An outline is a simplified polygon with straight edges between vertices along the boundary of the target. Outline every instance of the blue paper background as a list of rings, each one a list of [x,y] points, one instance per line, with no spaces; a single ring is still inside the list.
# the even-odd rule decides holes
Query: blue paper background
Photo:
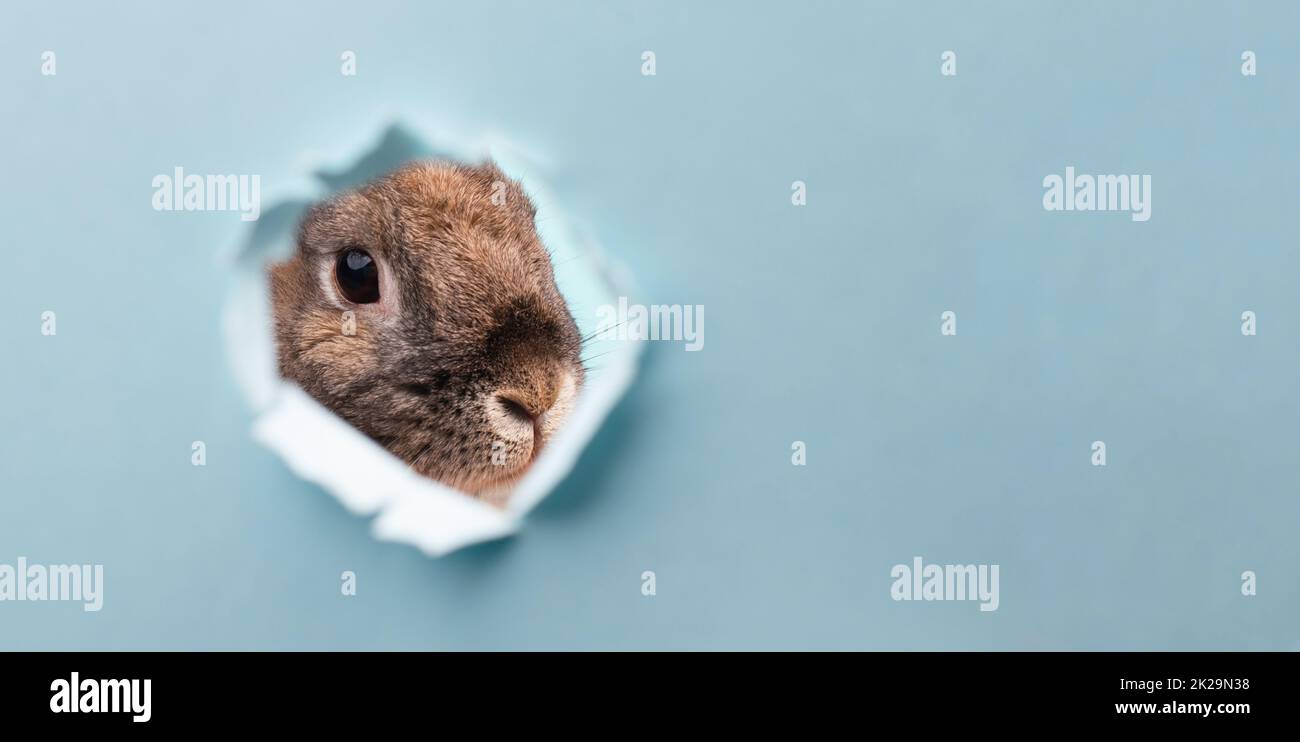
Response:
[[[0,649],[543,648],[1293,649],[1300,646],[1300,458],[1296,455],[1300,314],[1296,193],[1300,7],[1293,3],[360,3],[175,5],[155,3],[12,6],[0,27],[4,243],[0,385],[6,391],[0,445],[0,562],[104,563],[105,609],[85,614],[76,603],[0,603]],[[639,381],[566,482],[534,514],[521,536],[437,560],[369,538],[367,521],[353,517],[248,438],[249,415],[223,359],[217,316],[228,282],[216,257],[245,227],[234,213],[155,213],[150,178],[171,171],[262,174],[264,193],[388,112],[503,132],[550,154],[558,169],[553,188],[637,276],[643,302],[705,305],[705,350],[652,343]],[[1040,207],[1042,178],[1072,165],[1089,173],[1151,173],[1154,216],[1142,225],[1121,214],[1049,214]],[[1001,564],[1001,608],[982,614],[973,603],[899,603],[889,599],[890,567],[919,555],[932,562]],[[939,314],[958,311],[959,336],[940,337]],[[939,76],[940,53],[958,52],[958,77]],[[790,181],[808,182],[808,206],[790,206]],[[1107,441],[1109,466],[1089,465],[1091,441]],[[790,466],[791,441],[808,442],[808,466]],[[207,442],[208,466],[190,466],[190,441]],[[342,50],[358,53],[357,77],[338,74]],[[40,76],[40,53],[57,52],[58,76]],[[57,311],[58,336],[40,335],[40,313]],[[1258,572],[1258,596],[1240,595],[1242,571]],[[1242,337],[1239,315],[1257,312],[1259,336]],[[1239,74],[1244,49],[1258,54],[1258,77]],[[341,571],[357,573],[358,595],[340,596]],[[641,571],[656,571],[658,595],[641,596]],[[644,49],[657,52],[657,76],[639,74]]]

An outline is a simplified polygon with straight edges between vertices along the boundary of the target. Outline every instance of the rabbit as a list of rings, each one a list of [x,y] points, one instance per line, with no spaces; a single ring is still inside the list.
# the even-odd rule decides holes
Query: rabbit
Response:
[[[433,161],[408,164],[363,186],[309,207],[300,224],[292,257],[268,268],[280,374],[424,475],[499,507],[570,413],[585,376],[578,327],[555,281],[551,259],[535,228],[536,209],[519,184],[505,176],[491,160],[477,165]]]

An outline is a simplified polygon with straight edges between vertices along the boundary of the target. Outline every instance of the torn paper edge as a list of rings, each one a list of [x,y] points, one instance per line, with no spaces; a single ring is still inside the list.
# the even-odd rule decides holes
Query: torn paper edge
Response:
[[[508,536],[520,528],[524,518],[569,473],[586,446],[634,379],[642,343],[621,342],[604,357],[600,374],[583,387],[572,414],[517,485],[504,508],[497,508],[412,471],[405,463],[278,374],[270,304],[263,260],[240,260],[238,248],[227,257],[234,263],[235,279],[221,318],[226,351],[234,375],[255,413],[252,437],[279,455],[294,474],[327,490],[355,515],[375,515],[371,532],[380,540],[411,544],[430,556],[439,556],[472,544]],[[560,245],[585,254],[611,299],[629,294],[630,283],[621,267],[609,261],[593,240],[579,233],[530,164],[541,161],[498,137],[487,137],[475,142],[444,134],[432,139],[407,120],[374,128],[378,135],[362,147],[348,149],[345,156],[325,161],[269,198],[263,216],[278,204],[314,202],[331,194],[314,173],[344,169],[375,152],[383,135],[395,125],[454,160],[472,162],[491,156],[506,175],[521,182],[532,198],[546,205],[547,219],[537,226],[543,242],[556,254]],[[283,239],[295,240],[296,224]]]

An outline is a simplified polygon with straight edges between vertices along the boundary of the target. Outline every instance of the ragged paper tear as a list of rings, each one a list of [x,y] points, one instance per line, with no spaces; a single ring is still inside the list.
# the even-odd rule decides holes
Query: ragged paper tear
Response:
[[[519,528],[524,518],[569,472],[580,454],[635,376],[640,343],[597,337],[598,307],[612,305],[628,293],[628,278],[606,258],[552,196],[536,173],[538,159],[500,139],[464,144],[440,135],[436,147],[407,127],[392,124],[374,142],[309,173],[267,203],[233,258],[235,278],[223,315],[223,333],[231,367],[255,414],[253,437],[279,455],[296,475],[323,487],[353,513],[375,517],[372,530],[377,538],[411,544],[434,557],[470,544],[506,536]],[[287,258],[294,249],[298,223],[307,206],[341,191],[351,189],[414,160],[433,159],[479,162],[490,156],[507,176],[520,181],[538,208],[537,233],[551,252],[556,281],[584,337],[594,336],[585,350],[601,361],[589,370],[574,410],[516,486],[504,508],[495,507],[412,471],[408,465],[278,374],[266,265]]]

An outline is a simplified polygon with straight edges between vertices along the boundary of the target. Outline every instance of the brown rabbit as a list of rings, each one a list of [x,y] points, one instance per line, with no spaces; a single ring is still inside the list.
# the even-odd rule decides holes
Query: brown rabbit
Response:
[[[501,502],[569,412],[584,377],[577,326],[555,284],[551,260],[534,227],[535,209],[521,188],[491,163],[477,166],[432,162],[411,165],[310,208],[300,226],[294,257],[270,268],[280,373],[424,475],[490,501]]]

